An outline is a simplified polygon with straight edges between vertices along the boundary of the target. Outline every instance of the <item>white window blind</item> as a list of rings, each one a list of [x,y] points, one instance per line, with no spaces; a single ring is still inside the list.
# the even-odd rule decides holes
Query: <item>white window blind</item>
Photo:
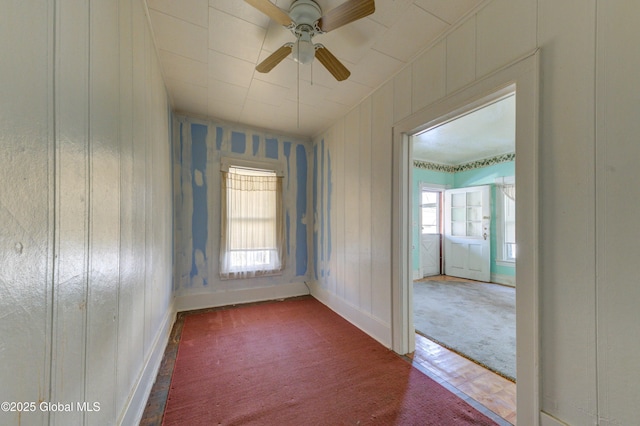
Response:
[[[282,179],[273,170],[261,170],[237,167],[229,167],[228,171],[222,171],[221,207],[220,275],[224,278],[244,278],[279,273],[284,267],[284,238],[282,204]]]

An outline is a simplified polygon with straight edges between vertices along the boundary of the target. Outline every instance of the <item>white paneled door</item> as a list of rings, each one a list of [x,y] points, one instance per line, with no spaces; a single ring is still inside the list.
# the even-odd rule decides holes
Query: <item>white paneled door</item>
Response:
[[[419,218],[420,216],[420,268],[422,277],[437,275],[441,273],[440,267],[441,247],[440,243],[441,235],[440,207],[441,205],[441,191],[437,190],[432,190],[427,187],[421,188]]]
[[[421,237],[421,247],[420,247],[422,275],[424,277],[438,275],[440,274],[440,234],[423,234]]]
[[[447,275],[489,282],[490,278],[490,243],[491,239],[490,230],[490,187],[487,185],[446,190],[444,207],[445,219],[444,252],[445,274]]]

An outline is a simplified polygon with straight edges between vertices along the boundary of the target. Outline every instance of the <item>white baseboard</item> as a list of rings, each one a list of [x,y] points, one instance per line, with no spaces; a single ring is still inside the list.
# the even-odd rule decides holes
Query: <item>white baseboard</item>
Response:
[[[312,295],[322,303],[386,347],[390,349],[392,345],[391,332],[391,325],[377,318],[366,312],[364,312],[336,295],[328,292],[315,282],[310,285]]]
[[[554,417],[542,411],[540,411],[540,426],[568,426],[566,423],[562,422]]]
[[[309,294],[309,290],[303,281],[298,283],[291,283],[274,286],[247,289],[243,289],[232,291],[225,291],[187,295],[180,296],[176,297],[176,311],[178,312],[239,304],[280,299],[305,295]]]
[[[514,276],[495,274],[491,274],[491,282],[510,286],[515,287],[516,285],[516,277]]]
[[[139,424],[142,418],[147,401],[156,378],[168,343],[172,328],[176,318],[176,312],[174,303],[171,303],[167,311],[162,324],[157,333],[150,353],[142,370],[138,380],[131,393],[131,395],[118,423],[120,425],[130,425]]]

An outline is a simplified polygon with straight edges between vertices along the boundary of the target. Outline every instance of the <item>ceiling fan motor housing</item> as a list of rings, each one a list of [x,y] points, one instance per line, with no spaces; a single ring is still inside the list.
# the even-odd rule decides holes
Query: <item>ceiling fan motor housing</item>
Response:
[[[314,0],[295,0],[290,8],[289,13],[290,18],[294,21],[296,27],[303,25],[307,25],[314,29],[315,29],[315,23],[321,18],[322,14],[321,8],[319,6]]]
[[[321,44],[314,44],[312,38],[316,35],[323,34],[370,15],[375,12],[375,0],[347,0],[324,15],[321,8],[315,0],[293,0],[287,14],[270,0],[244,0],[293,33],[296,38],[295,42],[286,43],[256,66],[256,71],[264,73],[269,72],[291,53],[294,60],[300,64],[309,64],[316,58],[338,81],[342,81],[350,76],[349,70],[327,49]]]

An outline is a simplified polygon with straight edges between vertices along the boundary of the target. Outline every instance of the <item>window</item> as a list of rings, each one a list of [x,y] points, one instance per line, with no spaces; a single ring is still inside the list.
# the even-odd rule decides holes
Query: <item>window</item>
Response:
[[[500,178],[497,182],[496,190],[497,206],[498,227],[497,242],[497,250],[498,260],[505,262],[515,262],[516,258],[516,222],[515,211],[516,207],[515,196],[515,180],[512,178]]]
[[[220,255],[220,275],[224,278],[242,278],[276,274],[284,268],[284,260],[283,255],[284,239],[282,205],[282,177],[277,175],[276,170],[243,167],[236,164],[225,166],[223,161],[221,185],[221,232]]]
[[[421,192],[420,209],[421,207],[421,234],[440,234],[439,224],[440,204],[440,192],[431,191],[423,188]]]

